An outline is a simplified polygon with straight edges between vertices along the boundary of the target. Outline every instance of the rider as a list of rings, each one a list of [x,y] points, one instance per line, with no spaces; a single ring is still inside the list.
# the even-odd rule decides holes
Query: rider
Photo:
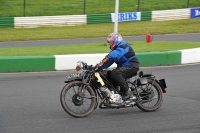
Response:
[[[107,38],[107,42],[109,45],[111,50],[109,54],[99,63],[97,65],[96,69],[97,71],[105,69],[111,66],[114,62],[117,64],[117,68],[112,70],[111,73],[111,77],[113,81],[114,79],[115,84],[116,84],[120,86],[120,90],[122,90],[122,99],[125,100],[133,96],[126,82],[125,83],[125,79],[133,76],[138,72],[139,68],[139,61],[135,55],[135,53],[131,46],[125,41],[119,33],[111,33]]]

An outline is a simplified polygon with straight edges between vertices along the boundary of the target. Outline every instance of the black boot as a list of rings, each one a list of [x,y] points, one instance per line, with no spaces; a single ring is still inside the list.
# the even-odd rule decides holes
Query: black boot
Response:
[[[132,94],[132,92],[128,90],[127,90],[122,97],[123,100],[125,100],[129,98]]]
[[[133,94],[131,90],[129,89],[130,90],[126,91],[122,97],[123,100],[129,99],[129,98],[133,100],[137,99],[136,98]]]

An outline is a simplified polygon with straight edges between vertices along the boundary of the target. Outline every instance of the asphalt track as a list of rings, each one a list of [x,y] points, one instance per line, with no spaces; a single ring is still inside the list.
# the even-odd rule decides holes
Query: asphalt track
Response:
[[[24,41],[6,42],[0,42],[0,47],[4,48],[5,47],[22,47],[45,46],[53,46],[57,45],[72,44],[80,44],[91,43],[102,42],[106,42],[106,37],[101,37],[103,38],[94,38],[70,39],[51,40],[46,40],[28,41]],[[185,41],[200,42],[200,33],[192,33],[188,34],[177,34],[159,35],[153,35],[153,41]],[[130,36],[128,37],[122,37],[127,41],[146,41],[146,36]]]
[[[137,107],[122,109],[112,109],[104,110],[97,108],[90,116],[83,118],[75,118],[68,115],[62,108],[60,102],[60,93],[64,85],[65,76],[70,73],[73,73],[74,71],[29,73],[20,73],[0,74],[0,133],[113,133],[111,132],[120,133],[200,133],[200,85],[199,81],[200,77],[200,64],[191,64],[193,65],[165,67],[143,68],[140,69],[143,70],[152,69],[154,74],[158,79],[165,78],[167,85],[167,93],[164,94],[164,102],[160,109],[155,112],[150,113],[141,111]]]
[[[87,117],[79,119],[80,118],[74,118],[68,115],[62,108],[60,102],[60,93],[64,85],[65,76],[75,71],[41,72],[21,73],[0,73],[0,133],[65,133],[63,132],[72,133],[103,133],[107,132],[110,133],[114,132],[121,133],[200,133],[200,85],[199,81],[200,77],[200,64],[189,64],[191,65],[186,65],[162,67],[142,68],[140,69],[143,70],[152,69],[154,74],[158,79],[165,78],[167,85],[167,92],[164,96],[164,102],[160,109],[155,112],[148,113],[140,110],[136,107],[123,109],[114,109],[104,110],[97,108],[92,114]],[[183,36],[185,40],[200,42],[199,34],[192,34]],[[31,43],[25,42],[26,46],[31,46]],[[174,36],[174,35],[167,35],[165,36],[171,36],[170,42]],[[181,37],[177,41],[184,41]],[[17,46],[15,42],[9,44]],[[185,38],[191,35],[194,37]],[[166,41],[170,38],[165,38]]]

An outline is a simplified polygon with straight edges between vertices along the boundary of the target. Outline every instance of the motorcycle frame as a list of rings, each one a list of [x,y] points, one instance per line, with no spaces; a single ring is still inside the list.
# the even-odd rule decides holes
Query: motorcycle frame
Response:
[[[96,104],[95,109],[97,108],[99,101],[99,97],[101,100],[106,99],[108,100],[110,98],[100,89],[102,86],[98,81],[97,83],[96,77],[94,75],[95,72],[92,70],[88,69],[88,71],[87,69],[82,77],[77,77],[73,78],[70,80],[65,81],[65,83],[67,83],[73,81],[82,81],[84,85],[82,89],[83,92],[85,90],[83,89],[89,85],[92,87],[95,93],[97,100],[97,106]],[[143,71],[141,71],[135,75],[135,79],[131,84],[135,86],[135,89],[138,97],[139,97],[138,88],[138,86],[141,86],[141,83],[139,82],[140,78],[149,78],[153,80],[153,82],[157,82],[160,86],[164,94],[165,92],[166,94],[166,90],[165,90],[167,87],[164,79],[157,80],[154,75],[150,74],[143,74]],[[99,72],[100,76],[105,84],[105,85],[110,91],[114,91],[116,93],[121,94],[120,90],[113,86],[113,83],[106,78],[104,72],[102,71],[103,72]],[[137,100],[140,101],[140,99]],[[128,83],[127,80],[126,82]]]

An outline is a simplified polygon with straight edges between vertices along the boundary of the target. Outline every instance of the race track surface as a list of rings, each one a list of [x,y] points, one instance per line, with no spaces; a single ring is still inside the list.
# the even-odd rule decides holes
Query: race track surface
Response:
[[[28,41],[23,41],[5,42],[0,42],[0,48],[9,47],[26,47],[43,46],[53,46],[57,45],[72,44],[79,44],[94,43],[101,42],[105,43],[106,41],[106,37],[101,37],[103,38],[91,38],[73,39],[69,39],[51,40],[46,40]],[[177,34],[159,35],[153,35],[153,41],[185,41],[196,42],[200,42],[200,33],[191,33],[189,34]],[[122,37],[127,41],[146,41],[146,36],[130,36],[128,37]]]
[[[167,85],[167,93],[164,94],[164,102],[160,109],[155,112],[150,113],[141,111],[137,107],[122,109],[112,109],[104,110],[97,108],[90,116],[83,118],[74,118],[68,115],[62,108],[60,102],[60,93],[64,85],[65,76],[75,71],[49,72],[20,73],[0,74],[0,133],[113,133],[111,132],[118,133],[200,133],[200,68],[200,64],[191,64],[193,65],[181,66],[160,67],[146,68],[140,68],[143,70],[152,69],[154,74],[158,79],[165,78]]]

